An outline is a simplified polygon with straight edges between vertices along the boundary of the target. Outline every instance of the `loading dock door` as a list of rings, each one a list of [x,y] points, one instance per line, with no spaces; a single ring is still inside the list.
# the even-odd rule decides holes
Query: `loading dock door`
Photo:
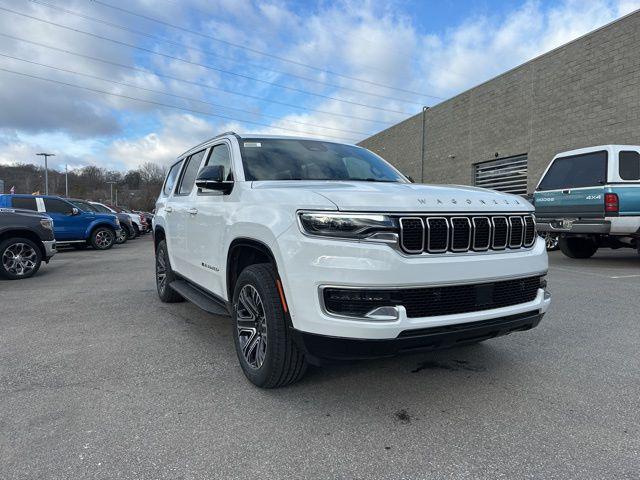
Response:
[[[505,158],[474,164],[474,185],[480,187],[487,188],[509,193],[524,195],[527,193],[527,167],[528,163],[527,154],[518,156]]]

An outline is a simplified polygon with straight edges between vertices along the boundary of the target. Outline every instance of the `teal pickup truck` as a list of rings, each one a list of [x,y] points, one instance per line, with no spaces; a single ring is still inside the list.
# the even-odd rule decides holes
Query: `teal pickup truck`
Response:
[[[635,248],[640,254],[640,146],[616,145],[603,145],[565,152],[556,155],[547,168],[536,189],[533,200],[535,207],[537,230],[543,234],[554,234],[558,236],[560,250],[570,258],[589,258],[600,248]]]

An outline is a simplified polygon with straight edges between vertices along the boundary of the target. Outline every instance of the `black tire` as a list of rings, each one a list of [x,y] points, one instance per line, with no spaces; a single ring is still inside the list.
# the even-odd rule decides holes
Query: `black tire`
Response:
[[[108,227],[100,227],[95,228],[90,237],[90,242],[92,247],[97,250],[107,250],[111,248],[115,242],[116,235],[114,230]]]
[[[125,227],[127,232],[127,236],[128,240],[131,240],[136,238],[135,232],[132,227],[130,229],[127,225],[127,227]]]
[[[561,237],[559,240],[559,247],[563,254],[570,258],[579,259],[584,259],[589,258],[595,254],[598,249],[597,243],[593,240],[589,238],[579,237]]]
[[[42,259],[42,254],[41,249],[31,240],[26,238],[14,237],[0,242],[0,277],[12,280],[24,279],[31,277],[37,273],[41,265]]]
[[[173,290],[169,284],[177,278],[171,268],[166,242],[164,239],[158,243],[156,250],[156,260],[155,264],[156,278],[156,284],[159,298],[162,302],[169,303],[174,303],[184,301],[183,297]]]
[[[294,340],[288,327],[280,296],[276,285],[277,277],[274,267],[270,264],[255,264],[244,269],[236,282],[233,299],[232,328],[235,347],[241,367],[246,377],[255,385],[262,388],[272,388],[285,386],[294,383],[302,378],[308,366],[303,353]],[[255,293],[257,297],[251,297]],[[253,304],[251,308],[246,307]]]
[[[140,230],[136,223],[133,223],[134,234],[136,238],[140,236]]]

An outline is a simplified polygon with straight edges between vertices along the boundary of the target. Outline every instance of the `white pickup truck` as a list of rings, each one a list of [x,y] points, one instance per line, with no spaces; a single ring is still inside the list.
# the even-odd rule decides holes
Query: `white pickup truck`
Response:
[[[211,313],[229,315],[239,362],[248,380],[261,387],[278,387],[294,382],[304,374],[307,364],[387,356],[403,352],[465,345],[537,326],[551,301],[545,282],[548,265],[544,241],[536,235],[532,205],[520,197],[478,188],[455,186],[431,186],[415,184],[380,157],[361,147],[308,139],[225,133],[187,151],[171,166],[156,205],[154,229],[157,292],[164,303],[188,299]]]

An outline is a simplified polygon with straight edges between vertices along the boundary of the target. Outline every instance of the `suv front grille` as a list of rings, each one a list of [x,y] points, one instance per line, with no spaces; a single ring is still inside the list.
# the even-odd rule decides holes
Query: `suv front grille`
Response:
[[[494,216],[476,216],[400,217],[400,243],[403,251],[410,254],[479,251],[527,248],[533,245],[536,236],[535,221],[532,215],[513,215],[509,216],[498,215]]]
[[[386,289],[364,289],[324,288],[323,295],[325,308],[330,313],[354,317],[363,317],[373,309],[383,306],[404,306],[408,317],[414,318],[458,314],[480,311],[516,305],[533,301],[541,287],[541,276],[534,276],[525,278],[476,284],[433,287]]]

